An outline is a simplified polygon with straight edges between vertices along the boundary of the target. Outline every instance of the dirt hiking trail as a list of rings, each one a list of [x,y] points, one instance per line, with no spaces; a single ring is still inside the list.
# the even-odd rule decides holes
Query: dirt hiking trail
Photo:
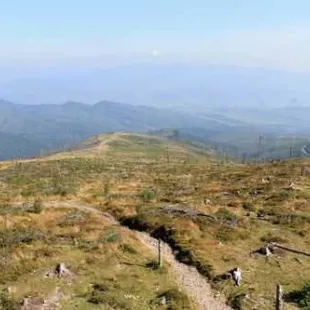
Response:
[[[204,277],[193,267],[184,264],[177,261],[169,245],[161,241],[162,249],[162,257],[164,261],[168,263],[169,266],[168,271],[175,280],[179,287],[183,289],[186,294],[194,301],[198,310],[230,310],[232,309],[220,300],[215,298],[210,285]],[[108,213],[102,212],[94,207],[73,202],[60,202],[55,201],[44,203],[44,207],[74,208],[83,211],[95,213],[103,217],[112,225],[120,225],[118,221],[113,216]],[[131,230],[126,228],[135,234],[142,244],[146,245],[156,256],[158,251],[158,241],[146,233]]]

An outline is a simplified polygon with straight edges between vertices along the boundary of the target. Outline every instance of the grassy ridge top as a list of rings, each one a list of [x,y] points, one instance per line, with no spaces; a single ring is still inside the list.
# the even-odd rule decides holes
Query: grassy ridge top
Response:
[[[166,137],[154,135],[140,134],[118,133],[109,133],[93,136],[72,147],[68,151],[57,153],[47,157],[49,159],[54,159],[80,157],[92,157],[103,158],[122,157],[126,159],[139,160],[156,161],[160,162],[165,160],[167,161],[171,160],[178,161],[187,160],[191,157],[194,160],[200,160],[208,158],[210,161],[213,154],[211,150],[200,145],[194,145],[176,140],[170,139]]]

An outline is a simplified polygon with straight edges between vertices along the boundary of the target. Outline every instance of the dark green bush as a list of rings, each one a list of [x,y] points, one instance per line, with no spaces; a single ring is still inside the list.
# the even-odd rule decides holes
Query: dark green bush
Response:
[[[130,301],[126,301],[123,296],[117,293],[116,295],[116,289],[120,289],[116,285],[107,281],[102,283],[96,284],[93,285],[92,290],[89,294],[86,294],[87,301],[90,303],[98,305],[99,304],[103,304],[109,306],[109,309],[119,309],[130,310],[131,308],[131,303]]]
[[[22,307],[20,307],[20,303],[16,300],[8,296],[8,294],[6,292],[2,292],[0,295],[0,303],[1,309],[8,310],[18,310]]]
[[[279,195],[279,199],[280,198],[284,200],[285,200],[291,197],[292,195],[293,197],[293,191],[291,190],[286,190],[284,189],[280,191],[278,195]]]
[[[38,240],[46,239],[45,238],[45,234],[40,231],[31,228],[17,227],[16,228],[10,229],[6,229],[0,230],[0,247],[9,247],[18,245],[22,243],[24,243],[29,244]]]
[[[100,236],[99,241],[101,243],[112,243],[116,242],[120,240],[120,236],[118,232],[113,228],[109,229],[104,233]]]
[[[277,193],[272,194],[271,196],[266,199],[271,200],[275,202],[281,202],[289,199],[294,196],[295,193],[294,190],[288,189],[283,189]]]
[[[151,190],[147,189],[145,189],[141,191],[138,195],[141,200],[146,203],[150,202],[152,200],[155,198],[155,193]]]
[[[109,286],[105,283],[98,283],[100,284],[95,284],[93,285],[93,289],[89,297],[88,298],[88,302],[95,304],[100,304],[105,302],[106,298],[105,293],[109,291]]]
[[[310,281],[307,281],[304,285],[300,290],[296,290],[289,293],[284,296],[284,297],[287,302],[291,302],[296,303],[299,307],[303,309],[310,310]]]
[[[238,310],[242,310],[243,308],[244,301],[246,294],[244,293],[242,288],[235,291],[228,296],[227,302],[229,306],[233,309]]]
[[[233,213],[227,209],[225,208],[220,208],[215,214],[217,218],[218,219],[222,221],[231,222],[236,222],[237,220],[237,216]]]

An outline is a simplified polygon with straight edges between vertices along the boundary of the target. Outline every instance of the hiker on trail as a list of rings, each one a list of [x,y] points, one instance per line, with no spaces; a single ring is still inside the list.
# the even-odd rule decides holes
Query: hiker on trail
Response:
[[[235,268],[232,273],[232,277],[234,281],[236,286],[240,286],[241,280],[241,272],[240,268]]]

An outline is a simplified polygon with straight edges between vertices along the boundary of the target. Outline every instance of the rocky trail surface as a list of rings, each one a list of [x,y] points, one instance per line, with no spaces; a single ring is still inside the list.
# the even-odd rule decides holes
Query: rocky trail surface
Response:
[[[196,304],[197,310],[227,310],[231,309],[224,302],[217,298],[215,298],[210,285],[207,281],[207,279],[200,274],[195,267],[192,267],[184,264],[177,261],[170,246],[163,242],[161,242],[162,256],[163,260],[168,264],[168,271],[175,280],[178,285],[194,302]],[[43,204],[47,207],[74,208],[83,211],[95,213],[102,216],[112,225],[119,225],[118,221],[113,216],[108,213],[102,212],[94,207],[73,202],[60,202],[55,201]],[[146,233],[135,231],[133,231],[139,240],[156,255],[158,251],[158,241]]]

